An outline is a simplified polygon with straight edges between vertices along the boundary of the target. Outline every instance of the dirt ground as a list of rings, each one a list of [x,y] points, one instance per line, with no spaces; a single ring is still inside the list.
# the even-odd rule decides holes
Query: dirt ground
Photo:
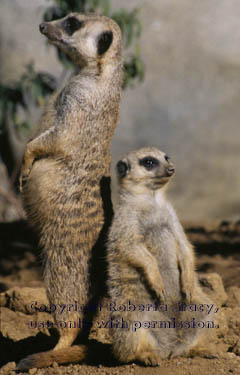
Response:
[[[31,369],[28,373],[39,375],[69,374],[76,375],[100,374],[105,375],[131,374],[142,375],[161,375],[240,374],[240,222],[223,222],[219,224],[197,225],[185,224],[188,236],[195,246],[198,272],[209,274],[216,273],[221,276],[226,293],[220,291],[220,283],[212,292],[221,299],[220,313],[220,327],[209,345],[211,346],[213,355],[209,355],[202,358],[199,354],[188,358],[182,357],[161,361],[160,367],[153,368],[141,366],[137,364],[121,365],[110,361],[85,364],[77,364],[65,366],[59,366],[55,364],[51,367],[44,369]],[[35,288],[39,290],[44,286],[42,281],[41,260],[35,238],[25,221],[10,223],[0,223],[0,291],[1,295],[0,302],[2,308],[0,332],[0,365],[4,367],[0,368],[0,375],[6,374],[11,375],[15,374],[15,362],[29,354],[50,349],[56,342],[56,336],[51,336],[45,332],[40,332],[31,337],[28,333],[21,333],[17,337],[19,322],[29,318],[28,312],[24,312],[12,303],[7,291],[12,288]],[[103,341],[103,350],[108,351],[110,347]],[[16,332],[8,330],[9,326],[14,327]]]

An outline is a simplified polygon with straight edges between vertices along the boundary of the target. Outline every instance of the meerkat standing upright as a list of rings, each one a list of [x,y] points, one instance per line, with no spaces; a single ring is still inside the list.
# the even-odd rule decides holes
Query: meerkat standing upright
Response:
[[[92,280],[101,272],[101,268],[97,270],[89,269],[96,267],[97,259],[101,262],[103,255],[100,250],[107,227],[110,223],[112,212],[110,192],[110,144],[118,119],[121,87],[122,83],[122,42],[120,29],[114,21],[106,17],[93,14],[72,13],[62,19],[50,22],[45,22],[40,25],[40,31],[55,45],[69,55],[79,68],[80,72],[70,80],[66,86],[50,100],[49,105],[40,123],[38,134],[26,147],[21,177],[22,195],[29,221],[38,232],[45,259],[44,279],[50,303],[71,305],[77,301],[79,305],[86,305],[100,282]],[[55,314],[55,320],[60,336],[59,341],[53,351],[36,354],[20,362],[19,369],[25,369],[50,365],[53,361],[71,362],[82,356],[82,350],[76,347],[69,348],[79,332],[79,328],[71,326],[70,328],[62,327],[58,322],[77,322],[83,319],[83,311],[66,310],[60,315]]]
[[[157,365],[160,359],[183,354],[199,342],[201,332],[207,331],[202,329],[198,329],[193,325],[200,320],[204,325],[209,318],[206,305],[212,304],[199,287],[194,267],[194,256],[193,249],[187,238],[172,206],[165,197],[165,192],[168,181],[174,173],[174,167],[166,154],[155,148],[144,148],[128,154],[117,164],[117,168],[120,185],[120,202],[115,214],[109,234],[107,253],[109,267],[108,284],[111,301],[110,307],[113,326],[110,330],[112,337],[113,353],[119,361],[124,362],[139,361],[147,365]],[[192,306],[190,310],[201,305],[200,311],[189,311],[187,306]],[[164,309],[159,308],[159,303],[163,305]],[[121,320],[123,324],[119,327]]]

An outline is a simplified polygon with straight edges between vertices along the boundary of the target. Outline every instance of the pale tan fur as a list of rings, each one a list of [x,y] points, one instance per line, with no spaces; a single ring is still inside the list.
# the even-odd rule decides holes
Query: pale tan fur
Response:
[[[26,146],[20,182],[20,187],[29,222],[38,232],[45,262],[44,278],[48,296],[51,304],[74,304],[75,300],[80,305],[85,305],[97,298],[104,292],[104,242],[108,226],[111,222],[112,210],[110,194],[110,144],[118,119],[121,87],[122,83],[122,42],[120,29],[114,21],[106,17],[93,14],[70,13],[65,18],[40,25],[40,30],[54,44],[67,53],[78,66],[79,73],[69,80],[66,86],[52,97],[42,118],[35,138]],[[58,361],[58,355],[54,356],[54,351],[22,361],[19,366],[20,369],[50,365],[54,360]],[[79,332],[79,328],[58,328],[60,338],[55,351],[70,347]],[[82,312],[72,309],[59,315],[55,314],[56,327],[60,321],[69,322],[77,322],[84,317]],[[65,362],[72,361],[72,355],[66,349]],[[43,357],[49,359],[44,362]]]
[[[187,304],[212,304],[200,289],[195,271],[193,248],[187,239],[183,229],[172,206],[168,201],[165,195],[167,184],[174,172],[174,167],[165,153],[155,148],[144,148],[128,153],[117,165],[120,188],[120,199],[109,234],[107,255],[108,259],[108,285],[110,298],[117,304],[112,308],[111,317],[114,325],[110,330],[115,358],[124,363],[138,361],[147,365],[159,365],[160,359],[183,354],[199,342],[202,332],[206,335],[209,328],[203,329],[198,329],[191,326],[187,329],[179,327],[161,328],[153,323],[147,328],[142,326],[136,329],[136,322],[173,322],[174,317],[179,322],[194,319],[204,322],[211,320],[212,315],[208,315],[206,311],[201,312],[177,311],[176,304],[183,302]],[[117,306],[122,305],[127,306],[129,302],[133,305],[150,306],[150,311],[130,311],[126,310],[118,311]],[[142,164],[145,159],[158,161],[151,169],[150,161],[146,167]],[[160,305],[167,307],[167,311],[161,310]],[[119,328],[118,321],[122,322],[123,328]]]

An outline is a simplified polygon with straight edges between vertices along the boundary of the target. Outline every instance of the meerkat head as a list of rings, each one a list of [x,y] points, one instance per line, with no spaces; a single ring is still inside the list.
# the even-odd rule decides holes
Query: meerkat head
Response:
[[[150,191],[155,191],[161,189],[166,186],[175,171],[174,165],[170,162],[170,158],[163,152],[156,148],[143,148],[129,153],[117,163],[117,172],[119,181],[121,188],[133,193],[146,193]]]
[[[64,18],[48,22],[42,22],[39,27],[41,33],[45,35],[49,40],[52,43],[58,47],[72,58],[74,62],[80,65],[86,65],[95,62],[101,62],[103,59],[110,63],[112,58],[113,60],[117,55],[121,56],[122,43],[121,40],[121,32],[119,27],[113,20],[106,17],[95,14],[89,14],[71,13]]]

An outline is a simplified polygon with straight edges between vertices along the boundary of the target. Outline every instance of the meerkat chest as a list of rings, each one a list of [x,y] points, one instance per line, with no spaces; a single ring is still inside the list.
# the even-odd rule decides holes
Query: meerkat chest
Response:
[[[145,228],[145,236],[144,234],[147,250],[153,255],[157,262],[160,274],[162,278],[166,295],[168,298],[176,300],[180,297],[179,272],[178,265],[178,261],[177,257],[178,251],[177,243],[171,228],[171,225],[166,218],[162,217],[154,219],[154,214],[152,219]]]
[[[142,222],[142,227],[144,238],[146,242],[146,245],[151,254],[155,256],[158,262],[160,268],[177,268],[177,254],[178,248],[177,242],[173,228],[172,220],[167,207],[163,206],[161,208],[157,207],[149,212],[143,217]]]
[[[56,99],[55,104],[57,111],[60,115],[69,111],[76,111],[80,110],[89,113],[93,115],[100,114],[109,107],[109,109],[114,101],[110,100],[109,93],[110,90],[106,90],[105,86],[93,79],[89,77],[78,77],[69,82],[69,83],[59,94]],[[115,106],[120,105],[116,99]]]

